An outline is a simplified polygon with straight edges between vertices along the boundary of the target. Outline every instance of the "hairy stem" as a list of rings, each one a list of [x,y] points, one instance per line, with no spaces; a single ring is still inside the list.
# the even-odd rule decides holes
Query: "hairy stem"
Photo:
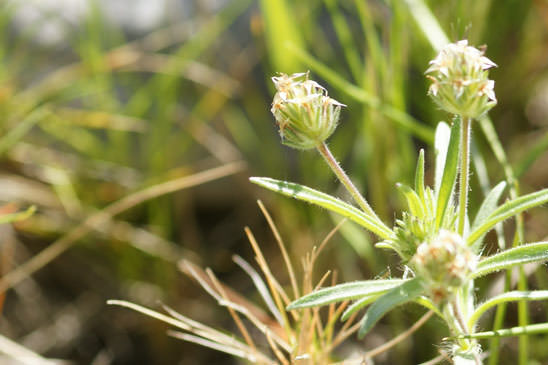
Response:
[[[332,154],[325,142],[323,142],[317,146],[317,149],[332,170],[340,181],[345,187],[350,194],[363,211],[373,217],[379,219],[368,203],[358,190],[354,185],[348,176],[340,166],[336,159]]]
[[[465,225],[468,195],[469,175],[470,147],[470,132],[471,118],[463,118],[462,126],[461,155],[461,159],[459,189],[460,189],[459,198],[459,209],[458,232],[462,237]]]

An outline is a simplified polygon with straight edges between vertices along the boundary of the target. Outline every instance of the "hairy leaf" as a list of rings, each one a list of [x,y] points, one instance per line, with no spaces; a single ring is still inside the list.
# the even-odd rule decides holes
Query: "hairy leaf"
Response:
[[[514,266],[526,264],[526,263],[548,261],[548,241],[541,242],[526,244],[510,249],[504,251],[486,258],[480,261],[477,268],[471,276],[473,278],[481,277],[490,273],[510,268]]]
[[[302,308],[319,306],[340,301],[357,299],[370,296],[376,296],[403,284],[407,280],[397,279],[391,279],[389,280],[372,280],[351,282],[321,289],[304,296],[293,302],[286,308],[290,310]]]
[[[250,181],[265,188],[293,198],[311,203],[337,213],[355,222],[384,239],[391,237],[393,233],[391,229],[387,227],[384,223],[377,218],[369,215],[349,204],[327,194],[323,193],[302,185],[263,177],[251,177]]]
[[[372,328],[382,316],[394,308],[407,302],[412,301],[419,297],[423,291],[423,284],[420,278],[414,278],[389,291],[376,300],[369,309],[361,320],[361,324],[358,335],[359,338],[363,338]]]

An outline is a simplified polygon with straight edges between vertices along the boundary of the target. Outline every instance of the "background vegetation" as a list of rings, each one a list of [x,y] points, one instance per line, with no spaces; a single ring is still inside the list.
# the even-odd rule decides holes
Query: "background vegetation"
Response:
[[[223,355],[165,336],[166,325],[120,308],[105,306],[106,299],[120,298],[155,307],[160,300],[188,316],[228,330],[234,327],[229,316],[190,279],[180,273],[176,264],[182,258],[213,269],[223,281],[248,296],[255,296],[252,284],[230,259],[235,252],[252,262],[253,255],[242,228],[250,225],[273,268],[282,267],[282,258],[255,201],[260,197],[270,210],[296,263],[339,222],[324,212],[255,188],[246,179],[252,175],[295,181],[325,191],[340,189],[315,153],[299,153],[281,145],[269,110],[274,88],[269,78],[277,72],[309,71],[330,90],[330,95],[348,106],[329,145],[382,218],[391,219],[402,202],[393,188],[396,181],[410,183],[419,147],[430,148],[435,123],[448,118],[426,97],[427,83],[423,73],[435,52],[430,44],[438,34],[429,17],[434,16],[452,40],[468,38],[473,45],[487,44],[487,56],[500,66],[492,72],[499,104],[490,114],[506,155],[500,153],[486,131],[476,127],[476,167],[472,176],[472,194],[482,196],[481,179],[501,181],[510,167],[519,179],[522,194],[548,186],[548,5],[544,0],[516,1],[343,1],[213,1],[185,0],[170,3],[161,22],[148,30],[114,21],[101,2],[86,1],[79,16],[71,20],[59,9],[38,11],[40,16],[24,22],[25,1],[6,1],[0,5],[0,198],[3,214],[37,206],[33,216],[12,225],[0,225],[1,269],[4,274],[20,268],[16,275],[1,278],[3,317],[0,334],[47,357],[97,364],[148,363],[230,363]],[[371,247],[371,238],[346,222],[319,258],[317,278],[327,269],[337,269],[340,281],[367,278],[399,268],[390,265],[393,257]],[[411,340],[400,345],[379,361],[416,364],[437,355],[435,345],[445,332],[433,319]],[[392,313],[364,343],[351,341],[340,351],[347,353],[371,347],[400,333],[414,322],[419,314],[409,310]],[[544,239],[548,234],[546,209],[537,209],[525,217],[527,242]],[[545,337],[531,337],[530,355],[541,363],[548,361]],[[172,189],[161,184],[221,166],[225,168]],[[529,274],[529,286],[547,288],[548,276],[545,267]],[[502,341],[505,362],[515,363],[517,340]],[[530,317],[546,322],[547,304],[531,304]],[[63,35],[55,42],[43,40],[54,23]],[[516,324],[515,307],[508,307],[507,324]],[[148,187],[160,187],[143,195],[131,195]],[[31,266],[20,266],[34,257],[44,258]],[[37,256],[50,245],[49,256]]]

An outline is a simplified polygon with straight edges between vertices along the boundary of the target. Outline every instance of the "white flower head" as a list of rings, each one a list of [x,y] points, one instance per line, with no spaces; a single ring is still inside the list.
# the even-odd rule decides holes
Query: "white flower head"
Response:
[[[429,89],[429,94],[441,108],[451,113],[473,118],[480,117],[495,105],[497,101],[494,91],[494,81],[488,79],[488,70],[497,65],[484,55],[484,51],[468,45],[468,40],[462,40],[457,42],[446,45],[430,63],[426,73],[432,83]]]

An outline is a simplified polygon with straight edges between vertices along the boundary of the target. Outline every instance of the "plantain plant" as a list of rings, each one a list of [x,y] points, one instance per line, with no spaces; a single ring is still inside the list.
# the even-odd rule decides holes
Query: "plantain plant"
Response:
[[[356,281],[319,289],[292,302],[286,309],[293,310],[322,306],[349,300],[353,301],[341,316],[343,320],[353,317],[359,310],[368,307],[361,320],[358,336],[364,337],[385,314],[399,305],[416,302],[443,320],[451,334],[447,341],[450,356],[454,364],[481,364],[484,357],[478,339],[548,332],[548,322],[480,333],[478,321],[486,311],[502,303],[548,299],[548,290],[511,291],[480,301],[476,298],[474,280],[492,273],[529,263],[548,262],[548,242],[523,243],[488,256],[484,255],[487,242],[485,235],[504,221],[526,210],[548,202],[548,188],[499,203],[507,188],[507,182],[500,182],[489,191],[472,220],[468,213],[471,125],[486,114],[497,102],[494,91],[494,82],[488,78],[488,70],[496,65],[484,55],[484,51],[468,45],[466,39],[443,47],[426,72],[431,84],[429,94],[437,105],[451,115],[452,123],[439,122],[435,135],[435,176],[433,187],[425,185],[425,151],[419,152],[413,187],[398,183],[397,188],[405,198],[408,209],[402,212],[392,228],[381,220],[341,167],[328,148],[326,141],[335,130],[343,104],[329,97],[326,89],[309,78],[308,73],[288,75],[282,74],[272,78],[277,90],[272,107],[283,144],[302,150],[316,149],[351,195],[357,207],[332,196],[299,184],[262,177],[250,178],[253,183],[287,196],[325,208],[355,222],[379,238],[378,247],[396,252],[404,268],[402,278]]]

